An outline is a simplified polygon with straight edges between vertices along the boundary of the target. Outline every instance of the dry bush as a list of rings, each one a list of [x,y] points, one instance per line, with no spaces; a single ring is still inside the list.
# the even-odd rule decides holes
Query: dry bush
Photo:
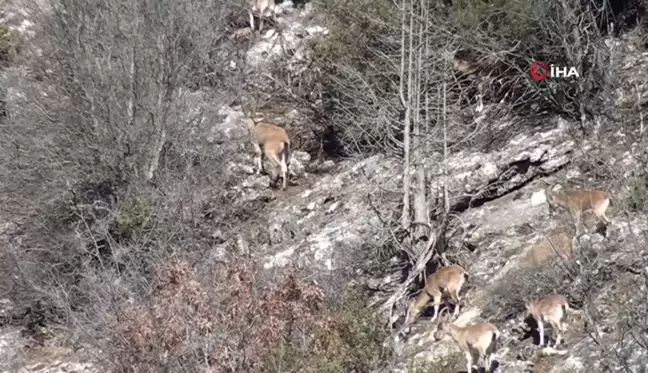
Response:
[[[3,140],[0,180],[4,192],[14,196],[14,203],[23,207],[9,212],[15,215],[34,213],[42,215],[66,193],[84,183],[109,181],[119,189],[136,180],[152,180],[158,173],[160,158],[168,145],[186,137],[197,130],[200,114],[184,100],[188,86],[200,85],[202,78],[195,67],[217,69],[220,61],[211,59],[212,38],[224,32],[217,21],[230,9],[222,2],[169,1],[165,2],[111,0],[91,3],[75,0],[60,0],[49,4],[47,8],[32,4],[39,32],[34,44],[43,52],[28,61],[28,74],[9,76],[8,85],[22,94],[10,97],[9,117],[0,127]]]
[[[368,371],[381,362],[383,333],[370,312],[357,313],[360,308],[345,309],[335,312],[325,309],[323,291],[317,284],[300,281],[296,272],[289,272],[278,281],[261,286],[258,282],[256,265],[252,261],[238,260],[225,265],[214,288],[210,289],[197,279],[197,275],[186,262],[173,262],[162,269],[161,277],[148,303],[121,303],[113,325],[108,325],[111,337],[104,353],[116,366],[117,371],[145,372],[166,369],[189,371],[231,372],[252,371],[275,372],[284,371],[286,366],[306,372]]]
[[[20,220],[30,218],[38,222],[28,227],[33,233],[30,238],[47,237],[55,241],[70,232],[68,225],[77,218],[78,212],[74,206],[101,203],[91,208],[111,211],[122,193],[130,183],[158,169],[160,149],[166,141],[175,139],[178,130],[191,132],[194,117],[181,116],[187,109],[180,104],[181,88],[191,77],[185,70],[202,52],[198,46],[191,50],[181,46],[183,38],[191,38],[199,42],[207,24],[212,23],[209,14],[217,13],[178,2],[162,3],[103,2],[91,5],[85,2],[65,1],[50,3],[52,9],[41,13],[37,23],[42,32],[35,43],[44,52],[30,61],[30,74],[13,77],[10,86],[23,94],[14,96],[9,107],[9,118],[0,125],[2,136],[0,183],[3,195],[12,196],[3,206],[3,212]],[[57,250],[61,242],[48,242],[31,242],[36,246],[50,246]],[[168,41],[169,45],[155,44],[156,40]],[[97,199],[86,194],[97,191]],[[162,38],[166,34],[176,38]],[[204,15],[203,20],[193,18]]]
[[[161,264],[182,247],[188,254],[200,256],[213,244],[211,224],[200,215],[200,208],[208,199],[224,197],[226,188],[237,176],[226,170],[234,146],[208,147],[202,135],[213,123],[200,121],[205,103],[217,101],[207,91],[201,97],[188,89],[208,85],[207,72],[221,71],[222,64],[213,44],[225,30],[219,20],[232,10],[228,1],[99,1],[57,0],[44,5],[40,1],[27,4],[38,32],[31,45],[42,53],[29,53],[23,69],[9,69],[2,80],[13,92],[7,99],[7,114],[0,122],[0,214],[18,226],[9,238],[12,244],[2,247],[2,257],[10,259],[11,270],[3,274],[11,285],[6,294],[16,305],[13,323],[28,324],[19,316],[32,309],[43,315],[41,324],[54,326],[72,317],[78,320],[80,330],[67,330],[85,335],[82,339],[94,340],[93,317],[113,313],[109,300],[119,302],[143,292]],[[241,207],[223,203],[219,208],[225,216]],[[38,311],[40,302],[53,312]],[[74,313],[81,308],[87,309],[88,315]]]
[[[252,234],[267,225],[258,201],[238,202],[227,189],[238,176],[227,170],[225,147],[216,152],[198,152],[204,144],[181,132],[161,154],[159,168],[153,184],[140,183],[135,180],[87,180],[70,186],[69,192],[58,195],[42,215],[45,225],[37,227],[56,233],[44,237],[36,235],[43,230],[33,229],[21,232],[23,240],[16,248],[16,259],[22,277],[13,288],[11,297],[27,307],[42,300],[57,312],[38,320],[40,326],[70,325],[63,333],[77,336],[78,344],[100,352],[96,360],[116,371],[256,371],[280,371],[282,366],[303,366],[304,371],[339,371],[344,369],[365,371],[381,362],[383,331],[379,320],[362,304],[351,310],[328,311],[323,307],[320,288],[301,284],[294,275],[279,284],[257,277],[256,265],[238,261],[223,271],[218,270],[222,257],[212,255],[218,241],[242,232]],[[186,262],[167,266],[170,259],[180,255],[201,270],[201,276],[192,275]],[[19,252],[19,246],[32,244],[42,250]]]
[[[645,358],[640,357],[648,351],[648,339],[645,333],[645,321],[648,316],[645,301],[647,293],[647,279],[633,278],[618,282],[610,292],[610,297],[604,303],[614,317],[611,324],[615,331],[617,337],[602,346],[607,350],[617,348],[618,352],[613,357],[608,364],[616,368],[632,371],[638,366],[645,365]],[[608,321],[593,311],[592,318],[598,316],[598,319]]]

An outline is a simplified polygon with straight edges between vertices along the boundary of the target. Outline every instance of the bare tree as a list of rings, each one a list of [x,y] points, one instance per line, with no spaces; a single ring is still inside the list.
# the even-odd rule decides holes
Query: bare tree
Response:
[[[412,49],[413,43],[413,29],[414,25],[413,20],[413,2],[402,1],[401,46],[401,59],[399,81],[399,95],[404,112],[403,125],[403,202],[401,222],[403,229],[409,229],[411,220],[410,213],[410,187],[411,183],[410,168],[410,161],[411,141],[410,137],[411,127],[413,85],[412,70],[412,65],[414,58],[414,53]]]
[[[414,203],[414,215],[418,230],[416,237],[426,234],[430,234],[429,229],[429,215],[428,202],[426,198],[426,178],[424,157],[425,151],[424,146],[427,145],[423,137],[428,135],[421,130],[423,120],[421,116],[421,112],[422,96],[427,95],[427,85],[424,87],[422,83],[426,74],[423,65],[423,59],[427,57],[428,47],[428,43],[427,36],[424,32],[425,22],[419,22],[417,33],[419,36],[418,43],[418,47],[416,51],[415,84],[414,137],[413,145],[414,153],[413,155],[416,172],[416,177]],[[425,0],[421,0],[419,4],[420,11],[419,16],[425,19],[427,15],[427,5]],[[424,110],[426,110],[425,117],[429,118],[429,107],[425,105]]]
[[[33,69],[44,78],[53,92],[47,96],[34,94],[27,89],[27,109],[16,112],[17,119],[46,124],[39,134],[62,145],[64,141],[76,145],[67,147],[66,168],[75,167],[85,163],[85,159],[96,158],[101,166],[129,176],[151,180],[159,166],[160,153],[170,137],[192,120],[184,113],[190,111],[178,105],[187,87],[195,83],[193,69],[206,67],[212,42],[224,30],[218,21],[226,9],[216,1],[155,1],[141,0],[133,2],[117,0],[84,2],[76,0],[61,0],[51,3],[47,10],[34,3],[42,33],[42,56],[33,61]],[[20,133],[13,135],[24,150],[32,149],[26,160],[47,152],[46,148],[35,150],[44,143],[40,138],[19,139]],[[66,137],[48,135],[54,133],[69,133]],[[170,122],[179,123],[170,130]]]

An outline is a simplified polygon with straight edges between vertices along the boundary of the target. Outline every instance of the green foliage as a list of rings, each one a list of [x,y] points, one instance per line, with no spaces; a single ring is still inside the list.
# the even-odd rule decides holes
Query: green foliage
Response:
[[[399,22],[398,12],[388,0],[364,0],[353,2],[342,0],[323,0],[321,6],[328,17],[327,22],[330,32],[328,38],[311,42],[313,54],[313,71],[319,72],[318,81],[326,87],[332,101],[343,102],[357,102],[354,107],[363,107],[365,103],[353,93],[353,87],[359,88],[364,86],[368,89],[386,93],[395,91],[396,71],[391,68],[389,56],[398,52],[396,40],[390,38]]]
[[[141,233],[150,227],[149,223],[151,216],[151,206],[148,199],[140,196],[133,199],[124,206],[115,217],[113,223],[113,229],[114,233],[123,238],[131,238],[133,235]]]
[[[465,358],[463,354],[459,352],[455,352],[444,356],[438,360],[431,363],[416,363],[409,367],[407,370],[413,373],[454,373],[459,371],[463,368],[465,368]]]
[[[640,211],[644,209],[648,206],[648,178],[644,175],[642,176],[631,178],[629,186],[630,188],[630,193],[627,204],[629,209],[633,211]]]
[[[11,62],[20,54],[21,48],[21,39],[19,35],[11,29],[9,25],[0,25],[0,62]]]
[[[324,373],[353,372],[370,372],[382,366],[388,357],[388,351],[383,347],[383,343],[388,336],[383,326],[380,316],[365,306],[365,302],[362,296],[356,294],[345,302],[341,309],[328,315],[330,321],[327,326],[314,332],[312,341],[307,348],[297,346],[294,342],[286,341],[275,349],[264,365],[267,372],[274,372],[285,371],[284,367],[300,367],[296,371]]]
[[[400,12],[389,0],[362,0],[358,1],[338,0],[321,0],[317,5],[330,34],[325,38],[311,41],[312,68],[308,69],[304,81],[315,82],[317,91],[323,92],[324,109],[321,113],[328,123],[334,123],[335,141],[341,145],[337,155],[360,151],[378,151],[388,140],[387,133],[384,129],[397,114],[397,110],[392,105],[397,105],[398,71],[394,64],[399,55]]]
[[[501,75],[502,84],[510,86],[509,90],[524,104],[518,107],[523,114],[533,107],[549,110],[577,120],[605,111],[609,106],[603,104],[611,94],[610,85],[614,83],[609,74],[609,58],[598,23],[606,7],[599,8],[577,1],[558,2],[550,0],[462,0],[454,3],[448,12],[447,28],[452,30],[452,34],[459,35],[460,50],[468,51],[472,61],[488,59],[495,54],[499,54],[497,63],[490,68],[489,75]],[[580,75],[577,80],[565,79],[550,79],[540,82],[532,81],[527,73],[532,61],[542,61],[564,67],[576,67]],[[519,84],[521,76],[527,80],[525,84]],[[499,95],[493,99],[499,101]],[[528,86],[534,87],[529,92]]]
[[[550,11],[547,3],[533,4],[539,2],[528,0],[497,0],[493,1],[473,0],[454,1],[448,12],[448,20],[458,34],[468,37],[474,37],[504,41],[529,40],[538,30],[537,18],[541,18],[545,13]]]
[[[615,81],[609,72],[610,57],[603,38],[605,33],[600,27],[608,9],[575,0],[560,2],[549,0],[463,0],[448,2],[429,1],[423,11],[418,3],[414,5],[416,17],[412,17],[387,0],[370,1],[320,0],[317,4],[329,30],[328,37],[310,42],[313,63],[303,80],[317,86],[308,91],[323,92],[323,115],[335,128],[336,139],[346,151],[366,153],[398,145],[402,106],[399,87],[407,77],[400,77],[402,51],[408,54],[410,37],[402,35],[403,19],[408,36],[410,19],[416,20],[411,33],[419,44],[423,43],[428,49],[420,72],[430,83],[426,91],[430,102],[438,101],[436,84],[441,81],[449,82],[447,100],[452,108],[454,100],[461,106],[473,104],[477,93],[476,80],[456,79],[460,75],[448,68],[448,59],[451,55],[476,65],[476,74],[485,79],[480,91],[485,104],[498,102],[509,104],[516,115],[543,112],[552,112],[576,120],[604,113],[611,105],[604,105],[612,97]],[[577,79],[550,79],[540,82],[533,80],[528,72],[533,61],[542,61],[562,67],[575,67],[581,76]],[[450,134],[459,138],[466,135],[459,130]],[[412,49],[419,49],[424,45],[412,45]],[[417,35],[423,31],[420,41]]]
[[[370,0],[351,1],[341,0],[323,0],[320,4],[323,11],[329,16],[331,32],[328,38],[314,43],[313,48],[314,53],[313,58],[316,63],[323,63],[320,67],[329,67],[330,61],[347,61],[354,60],[362,65],[370,61],[365,59],[373,54],[371,49],[380,45],[380,37],[390,33],[390,29],[398,22],[398,13],[391,3],[385,0],[374,1]]]
[[[382,344],[387,337],[381,321],[380,316],[365,306],[364,301],[358,298],[345,302],[344,308],[333,319],[337,321],[336,329],[341,343],[344,347],[341,357],[343,361],[340,364],[345,371],[368,371],[379,366],[383,359],[385,353]],[[328,356],[329,360],[333,358],[337,355]]]

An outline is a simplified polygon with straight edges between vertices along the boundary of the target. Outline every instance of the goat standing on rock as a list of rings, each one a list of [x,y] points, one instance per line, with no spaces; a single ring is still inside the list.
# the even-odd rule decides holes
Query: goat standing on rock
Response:
[[[562,190],[554,191],[553,188],[549,188],[544,191],[547,198],[547,204],[551,213],[559,207],[562,207],[568,210],[574,219],[577,235],[579,235],[582,212],[592,211],[594,215],[606,224],[611,223],[605,214],[610,202],[610,197],[608,193],[600,190]]]
[[[264,172],[263,159],[264,155],[280,168],[283,181],[281,190],[285,190],[287,184],[288,170],[291,160],[290,140],[285,130],[273,124],[261,121],[258,122],[246,112],[243,105],[241,105],[243,111],[246,118],[243,119],[247,127],[256,156],[257,174]],[[254,115],[254,109],[252,114]]]
[[[467,360],[467,373],[471,373],[472,369],[473,363],[479,364],[481,359],[486,372],[490,372],[492,367],[493,355],[497,348],[497,342],[502,334],[496,326],[490,323],[478,323],[469,325],[461,326],[452,323],[449,317],[444,317],[439,324],[437,331],[434,336],[437,341],[442,339],[448,333],[465,355]]]
[[[431,321],[434,321],[438,315],[442,297],[447,294],[453,300],[455,307],[453,316],[457,315],[459,311],[459,302],[460,300],[459,293],[468,276],[467,270],[458,265],[454,264],[441,268],[426,278],[426,285],[420,294],[411,304],[409,308],[405,325],[409,325],[418,315],[424,306],[425,307],[432,297],[434,301],[434,315]]]
[[[560,342],[562,333],[563,333],[567,330],[561,321],[566,312],[569,310],[568,302],[564,296],[555,294],[536,301],[527,303],[526,308],[528,312],[534,319],[538,325],[539,337],[539,344],[541,347],[544,343],[544,329],[543,322],[548,322],[552,327],[557,337],[553,348],[557,347]]]

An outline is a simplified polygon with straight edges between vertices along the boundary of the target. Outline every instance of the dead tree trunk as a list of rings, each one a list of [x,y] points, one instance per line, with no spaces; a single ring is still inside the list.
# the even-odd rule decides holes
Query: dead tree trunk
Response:
[[[403,124],[403,204],[401,218],[401,224],[403,229],[409,229],[411,220],[410,215],[410,187],[411,183],[410,170],[410,158],[411,140],[410,136],[411,118],[411,107],[413,84],[412,86],[413,42],[412,34],[413,32],[413,2],[407,8],[404,1],[401,29],[401,55],[400,82],[399,95],[405,112]],[[407,68],[405,68],[405,56],[407,53]],[[409,37],[409,46],[406,45],[406,41]],[[409,17],[409,25],[406,25],[406,21]],[[407,93],[403,92],[407,86]]]
[[[413,161],[415,169],[414,216],[416,224],[415,238],[418,242],[419,238],[429,237],[429,217],[425,186],[425,166],[423,156],[423,151],[424,143],[421,131],[421,93],[422,87],[421,80],[424,73],[423,68],[423,57],[424,49],[422,48],[424,35],[424,23],[419,21],[418,30],[419,39],[417,43],[418,47],[416,51],[415,86],[415,95],[413,104],[414,110],[414,122]],[[420,15],[425,17],[425,0],[420,0]]]

